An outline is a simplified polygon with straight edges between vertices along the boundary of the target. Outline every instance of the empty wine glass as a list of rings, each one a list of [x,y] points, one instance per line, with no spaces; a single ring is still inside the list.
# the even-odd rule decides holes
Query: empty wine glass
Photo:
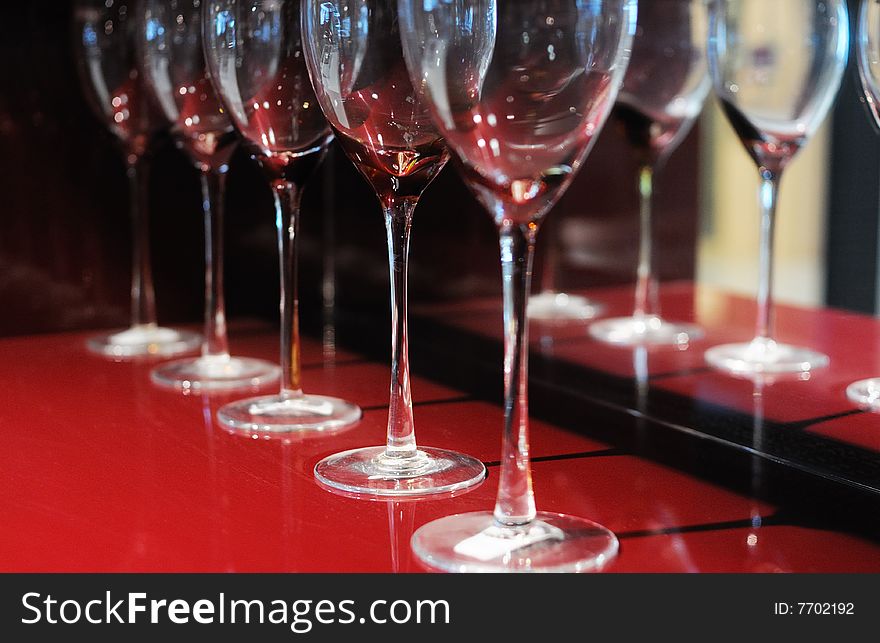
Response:
[[[115,359],[148,356],[171,356],[195,350],[201,342],[201,337],[196,333],[157,326],[157,322],[151,264],[148,198],[148,177],[151,143],[156,133],[168,124],[147,90],[136,52],[138,35],[137,0],[118,0],[112,3],[101,0],[78,0],[74,7],[73,29],[80,76],[85,94],[92,109],[118,139],[124,152],[129,186],[132,236],[131,326],[127,329],[89,338],[86,346],[92,351]]]
[[[414,552],[428,566],[449,571],[596,571],[617,554],[618,541],[610,531],[590,521],[562,514],[536,511],[531,479],[528,432],[528,333],[526,311],[536,236],[542,217],[559,198],[583,162],[612,108],[625,68],[636,21],[635,0],[596,0],[589,2],[542,0],[538,2],[485,0],[399,0],[404,50],[414,85],[423,87],[436,123],[458,160],[468,183],[499,228],[503,286],[504,330],[504,425],[498,495],[494,512],[478,512],[445,517],[420,527],[411,540]]]
[[[637,185],[640,201],[640,237],[634,312],[632,316],[604,320],[590,325],[590,335],[608,343],[626,345],[669,345],[686,349],[690,341],[703,336],[703,331],[694,325],[667,321],[660,317],[658,285],[653,263],[655,251],[652,234],[652,202],[655,178],[669,156],[686,136],[700,113],[711,84],[707,71],[705,45],[708,22],[705,0],[653,0],[639,5],[638,24],[629,65],[610,120],[620,126],[636,156],[639,167]]]
[[[375,190],[384,210],[389,257],[392,324],[392,376],[386,445],[356,449],[332,455],[315,466],[316,480],[330,489],[366,496],[422,496],[448,493],[478,484],[485,478],[485,466],[475,458],[439,448],[416,447],[408,354],[407,315],[407,265],[412,218],[420,195],[448,160],[448,152],[428,113],[421,93],[411,85],[401,49],[396,0],[303,0],[303,30],[306,61],[318,101],[345,152]]]
[[[880,0],[863,0],[859,13],[857,37],[857,59],[862,88],[875,125],[880,129]],[[880,378],[876,377],[854,382],[848,386],[846,392],[849,399],[859,405],[875,410],[880,409]]]
[[[835,99],[846,63],[849,45],[848,15],[845,0],[711,0],[708,53],[709,68],[715,91],[732,126],[757,166],[760,176],[761,230],[756,335],[750,343],[720,345],[709,349],[704,357],[715,368],[742,375],[805,372],[828,365],[829,357],[810,349],[776,342],[773,337],[772,292],[772,253],[778,191],[783,171],[799,150],[817,130]]]
[[[275,206],[280,265],[281,363],[281,389],[279,394],[238,401],[221,407],[217,415],[222,424],[233,429],[280,432],[335,429],[355,422],[362,416],[359,407],[343,400],[325,396],[304,394],[302,390],[297,285],[297,250],[300,204],[303,188],[324,156],[332,135],[315,97],[305,65],[300,36],[300,0],[208,0],[205,10],[204,34],[205,52],[212,81],[237,129],[253,149],[271,185]]]
[[[259,386],[279,378],[279,367],[264,360],[231,356],[229,352],[223,286],[223,208],[224,190],[229,161],[237,141],[229,116],[225,114],[210,81],[202,46],[202,15],[201,0],[145,0],[142,42],[144,65],[151,88],[172,126],[176,140],[200,171],[205,225],[205,337],[201,357],[177,360],[160,365],[151,372],[152,380],[159,385],[185,391],[229,390]]]

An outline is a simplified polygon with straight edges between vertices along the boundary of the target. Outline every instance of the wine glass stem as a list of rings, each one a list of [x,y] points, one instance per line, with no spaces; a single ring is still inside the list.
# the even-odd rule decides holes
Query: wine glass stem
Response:
[[[386,455],[402,458],[415,456],[416,452],[408,357],[407,314],[407,269],[411,223],[417,200],[412,198],[392,198],[385,199],[384,208],[389,257],[392,327],[392,375],[388,421]]]
[[[156,313],[150,251],[149,213],[147,205],[148,191],[148,161],[141,155],[131,155],[127,168],[130,190],[130,206],[132,222],[132,245],[133,249],[131,295],[131,319],[133,327],[156,326]]]
[[[759,280],[757,298],[757,308],[756,339],[768,340],[772,338],[773,309],[772,302],[773,272],[773,251],[776,211],[780,174],[761,168],[761,175],[762,181],[759,192],[761,215],[760,225],[759,260]]]
[[[531,478],[528,436],[528,330],[526,314],[526,304],[530,287],[536,230],[529,225],[522,225],[505,222],[500,229],[500,245],[503,282],[504,340],[504,424],[498,494],[494,511],[495,520],[502,525],[512,526],[526,524],[535,518],[536,513]]]
[[[281,397],[288,399],[301,396],[301,363],[298,307],[297,238],[299,230],[299,213],[302,190],[292,182],[283,179],[272,182],[274,196],[280,265],[281,369]]]
[[[225,310],[223,278],[223,204],[226,175],[224,171],[206,170],[201,172],[201,180],[205,229],[205,337],[202,348],[202,357],[229,358]]]
[[[640,224],[639,249],[635,298],[634,318],[639,319],[659,314],[658,289],[657,280],[653,270],[653,242],[652,219],[654,168],[650,163],[640,167],[638,177],[638,187],[640,202]]]

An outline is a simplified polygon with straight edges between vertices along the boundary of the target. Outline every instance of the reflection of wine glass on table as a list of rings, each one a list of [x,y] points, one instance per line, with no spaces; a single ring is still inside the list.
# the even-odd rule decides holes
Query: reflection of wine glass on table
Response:
[[[667,345],[686,348],[691,340],[701,337],[704,331],[693,325],[667,321],[660,317],[658,282],[653,263],[655,248],[652,239],[652,205],[654,180],[668,157],[686,136],[700,112],[710,86],[704,49],[707,14],[704,0],[653,0],[639,5],[638,24],[629,65],[610,120],[619,125],[636,155],[639,166],[637,185],[640,197],[640,238],[634,313],[629,317],[608,319],[591,325],[589,331],[593,337],[612,344],[635,345]]]
[[[880,129],[880,0],[864,0],[861,5],[858,24],[857,41],[857,57],[862,87],[875,125]],[[859,380],[849,385],[846,390],[848,398],[855,403],[873,410],[880,410],[880,377]]]
[[[302,393],[297,285],[297,247],[301,196],[306,183],[323,157],[332,136],[313,92],[302,55],[299,0],[209,0],[206,5],[204,29],[205,51],[212,82],[220,96],[230,117],[244,138],[255,150],[261,165],[270,182],[275,203],[280,263],[281,359],[281,389],[279,394],[243,400],[223,406],[218,413],[218,420],[228,427],[250,431],[294,431],[331,429],[356,422],[362,414],[357,406],[341,399]]]
[[[404,52],[415,85],[424,85],[435,122],[458,159],[467,181],[499,229],[504,299],[504,425],[498,496],[494,512],[476,512],[445,517],[420,527],[411,540],[416,555],[428,566],[449,571],[588,571],[598,569],[617,554],[618,541],[610,531],[592,522],[567,515],[536,511],[532,485],[528,441],[528,333],[526,313],[536,234],[543,217],[570,184],[611,110],[624,71],[636,17],[634,0],[596,0],[585,4],[551,0],[539,3],[486,0],[449,0],[442,2],[400,0]]]
[[[550,324],[562,324],[590,320],[602,313],[605,307],[586,297],[557,290],[563,252],[560,227],[559,222],[552,222],[544,233],[550,237],[546,246],[540,281],[541,291],[529,297],[527,305],[527,316],[530,320]]]
[[[392,327],[392,377],[386,445],[351,450],[325,458],[314,467],[317,480],[330,489],[369,496],[418,496],[446,493],[476,485],[485,478],[485,468],[478,459],[444,449],[416,447],[409,372],[407,324],[407,265],[411,222],[419,197],[448,159],[447,149],[429,116],[421,94],[410,81],[401,50],[397,10],[395,0],[305,0],[303,7],[303,34],[306,59],[318,101],[345,152],[375,190],[384,210],[389,256]]]
[[[202,47],[201,0],[148,0],[145,4],[142,40],[144,65],[151,88],[172,126],[176,140],[200,171],[205,225],[205,336],[201,357],[177,360],[160,365],[150,373],[153,381],[159,385],[185,391],[225,390],[254,387],[278,379],[279,367],[264,360],[231,356],[229,352],[223,285],[223,198],[228,164],[238,138],[210,83]]]
[[[151,142],[154,136],[167,123],[148,92],[136,54],[139,21],[133,8],[138,3],[130,1],[107,3],[103,0],[78,0],[74,9],[74,37],[83,89],[93,110],[118,139],[124,151],[129,183],[133,254],[131,292],[131,327],[125,330],[90,338],[86,344],[91,351],[114,358],[134,358],[142,356],[170,356],[195,350],[202,340],[197,333],[159,327],[157,322],[151,264],[148,202],[148,174]]]
[[[401,556],[409,554],[409,543],[413,530],[415,507],[412,503],[395,501],[387,501],[391,561],[392,573],[399,573],[408,571],[408,567],[405,563],[409,557],[403,558]]]
[[[716,94],[732,126],[757,166],[760,174],[761,235],[756,335],[750,343],[718,345],[706,351],[705,358],[714,368],[738,374],[805,372],[828,365],[828,357],[811,349],[775,342],[772,330],[772,253],[778,188],[784,169],[821,124],[835,98],[846,63],[849,45],[847,8],[845,0],[743,0],[736,2],[713,0],[710,5],[709,66]]]

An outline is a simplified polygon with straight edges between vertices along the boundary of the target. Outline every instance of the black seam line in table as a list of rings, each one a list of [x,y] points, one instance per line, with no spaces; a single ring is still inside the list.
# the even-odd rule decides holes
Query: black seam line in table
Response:
[[[682,526],[617,532],[615,534],[619,540],[659,536],[665,536],[678,534],[712,532],[746,528],[757,528],[773,526],[782,526],[788,523],[777,514],[773,513],[767,516],[758,516],[750,518]]]
[[[472,395],[463,395],[451,398],[442,398],[438,399],[417,401],[411,404],[415,407],[449,404],[476,401],[478,398]],[[361,409],[363,412],[383,410],[387,410],[389,407],[388,403],[380,405],[362,406]]]
[[[542,462],[592,458],[597,457],[614,456],[631,455],[631,452],[618,448],[609,448],[607,449],[572,453],[558,454],[534,457],[530,458],[531,463]],[[501,462],[497,461],[483,461],[484,466],[489,467],[500,466]]]
[[[784,423],[779,423],[784,427],[791,430],[803,430],[822,423],[854,415],[864,414],[866,410],[856,408],[815,418]]]

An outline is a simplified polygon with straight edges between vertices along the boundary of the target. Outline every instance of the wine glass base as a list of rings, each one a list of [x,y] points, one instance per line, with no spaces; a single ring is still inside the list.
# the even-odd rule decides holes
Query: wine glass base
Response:
[[[416,456],[408,458],[386,456],[386,446],[376,446],[356,449],[338,453],[322,460],[315,466],[314,475],[319,484],[329,489],[363,497],[413,497],[453,493],[480,483],[485,479],[486,469],[482,462],[470,456],[438,448],[419,448]]]
[[[606,528],[587,520],[562,514],[539,512],[534,521],[523,527],[504,527],[495,522],[492,512],[475,512],[444,517],[424,525],[413,534],[411,544],[415,555],[429,568],[450,572],[582,572],[599,571],[617,554],[619,546],[617,538]]]
[[[633,317],[613,318],[594,323],[589,328],[589,333],[593,338],[606,343],[627,346],[671,346],[681,348],[686,348],[690,342],[703,337],[704,331],[696,325],[668,322],[654,315],[646,317]]]
[[[264,385],[276,380],[280,377],[280,368],[276,365],[261,359],[232,357],[203,357],[177,360],[160,365],[151,371],[151,380],[159,386],[188,393],[193,392],[228,391],[240,389],[249,389]]]
[[[217,413],[217,418],[223,426],[237,431],[283,433],[307,431],[327,431],[341,428],[355,423],[362,417],[361,409],[356,405],[341,399],[317,395],[303,395],[295,397],[288,397],[280,395],[272,395],[246,399],[222,406]]]
[[[874,411],[880,410],[880,378],[871,378],[852,383],[847,387],[846,392],[847,398],[861,407]]]
[[[541,322],[562,324],[568,322],[578,322],[593,319],[603,311],[604,307],[582,296],[551,292],[543,292],[529,297],[527,307],[527,315],[529,319]]]
[[[826,355],[806,348],[773,342],[755,340],[751,343],[729,344],[712,347],[705,352],[705,359],[708,364],[716,369],[739,375],[751,375],[797,373],[804,373],[827,366],[830,360]]]
[[[113,359],[133,359],[143,357],[170,357],[198,350],[202,341],[201,336],[196,333],[149,325],[134,326],[122,331],[118,331],[89,338],[86,342],[87,349],[96,354]]]

